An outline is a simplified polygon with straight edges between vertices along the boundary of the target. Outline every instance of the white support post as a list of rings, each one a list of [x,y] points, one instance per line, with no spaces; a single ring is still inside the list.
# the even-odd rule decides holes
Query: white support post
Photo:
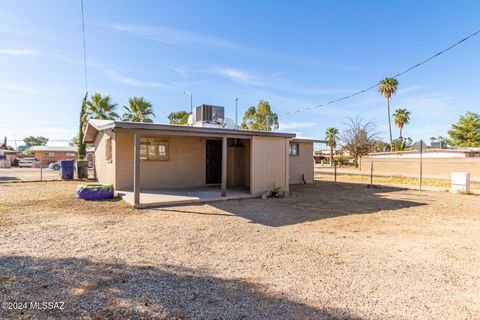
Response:
[[[285,140],[285,182],[285,191],[288,192],[289,190],[289,149],[290,141],[287,137]],[[300,149],[300,144],[298,144],[298,149]],[[296,151],[299,152],[299,150]]]
[[[140,135],[138,132],[134,133],[134,206],[136,206],[140,204]]]
[[[227,191],[227,138],[225,135],[222,139],[222,166],[221,187],[221,196],[225,198]]]

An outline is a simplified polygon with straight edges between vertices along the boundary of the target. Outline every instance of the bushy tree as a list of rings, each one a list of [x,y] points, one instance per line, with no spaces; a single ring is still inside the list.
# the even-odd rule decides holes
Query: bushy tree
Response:
[[[29,136],[23,139],[23,140],[28,149],[29,148],[33,146],[45,146],[48,142],[49,139],[45,137],[41,136],[36,137],[32,136]]]
[[[142,97],[132,97],[134,98],[129,98],[129,102],[128,106],[122,107],[126,110],[122,118],[126,121],[141,122],[148,123],[152,123],[153,121],[152,117],[155,118],[151,102],[146,100]]]
[[[278,115],[272,112],[270,105],[268,101],[260,100],[260,101],[257,107],[252,106],[247,109],[244,115],[243,120],[241,124],[241,129],[258,130],[270,131],[278,129],[279,125],[278,119]]]
[[[366,155],[371,152],[375,151],[375,147],[377,142],[377,137],[376,124],[372,121],[365,121],[357,116],[354,118],[349,118],[347,122],[345,123],[346,127],[338,137],[342,144],[342,148],[348,152],[354,159],[355,166],[358,166],[358,161],[360,157]]]
[[[455,124],[451,125],[452,129],[447,132],[450,138],[447,142],[448,144],[453,146],[468,147],[480,147],[480,115],[476,113],[471,112],[467,112],[466,115],[460,117],[459,121]]]
[[[339,132],[338,129],[331,127],[329,128],[327,128],[325,133],[326,135],[327,144],[330,148],[330,156],[329,160],[330,162],[330,166],[334,165],[333,164],[333,151],[335,147],[336,149],[337,143],[337,136]]]
[[[409,137],[407,138],[402,138],[394,139],[393,142],[393,151],[402,151],[411,150],[413,147],[413,140]]]
[[[393,115],[395,124],[400,130],[399,138],[402,139],[403,135],[403,127],[407,124],[408,124],[410,120],[410,116],[411,112],[404,108],[400,108],[394,111],[396,112]]]
[[[169,123],[171,124],[184,125],[188,123],[188,118],[190,114],[189,112],[185,111],[181,110],[183,111],[173,112],[172,112],[168,115]]]
[[[82,102],[82,103],[79,120],[80,120],[79,125],[79,132],[77,137],[78,137],[76,144],[78,147],[78,156],[81,160],[82,159],[86,156],[86,146],[83,142],[84,135],[84,131],[86,127],[87,115],[87,103],[88,93],[86,93]],[[73,140],[74,144],[75,146],[75,140],[74,142]]]
[[[119,117],[117,113],[116,114],[117,103],[113,102],[110,95],[103,96],[99,93],[95,93],[94,95],[91,95],[90,99],[86,101],[86,108],[84,117],[85,119],[84,124],[86,125],[89,119],[117,120]]]
[[[398,81],[394,78],[388,77],[383,78],[385,79],[380,80],[378,88],[378,92],[382,95],[387,99],[387,112],[388,116],[389,134],[389,139],[391,148],[392,150],[392,144],[393,140],[392,135],[391,121],[390,108],[390,100],[393,94],[395,94],[398,88]]]

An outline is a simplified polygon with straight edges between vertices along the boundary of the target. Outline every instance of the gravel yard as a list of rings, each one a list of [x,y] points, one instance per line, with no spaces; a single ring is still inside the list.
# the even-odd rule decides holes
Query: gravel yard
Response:
[[[73,317],[89,319],[121,318],[282,319],[480,319],[480,196],[454,195],[444,192],[420,192],[390,188],[372,189],[360,185],[323,182],[314,185],[293,187],[293,196],[283,199],[226,201],[210,204],[141,210],[134,210],[121,201],[85,202],[74,198],[74,182],[0,183],[0,302],[65,302],[52,310],[32,310],[31,305],[23,310],[0,310],[0,319]]]

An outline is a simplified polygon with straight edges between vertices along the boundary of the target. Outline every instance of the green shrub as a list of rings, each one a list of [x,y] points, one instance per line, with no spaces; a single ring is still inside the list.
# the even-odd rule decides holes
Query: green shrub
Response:
[[[342,165],[340,166],[349,165],[353,165],[353,157],[349,156],[341,155],[337,155],[339,156],[334,156],[334,160],[337,162],[337,165]]]

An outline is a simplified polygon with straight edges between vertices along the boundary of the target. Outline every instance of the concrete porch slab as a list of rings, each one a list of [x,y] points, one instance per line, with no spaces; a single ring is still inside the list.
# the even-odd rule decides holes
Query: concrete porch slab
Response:
[[[135,206],[134,203],[134,195],[133,191],[117,191],[119,196],[128,203],[136,208],[142,208],[177,205],[183,204],[200,203],[240,199],[258,198],[258,196],[252,195],[249,193],[248,189],[228,189],[225,197],[221,197],[221,191],[220,187],[217,186],[213,187],[205,187],[182,189],[162,189],[142,190],[140,194],[140,204]]]

